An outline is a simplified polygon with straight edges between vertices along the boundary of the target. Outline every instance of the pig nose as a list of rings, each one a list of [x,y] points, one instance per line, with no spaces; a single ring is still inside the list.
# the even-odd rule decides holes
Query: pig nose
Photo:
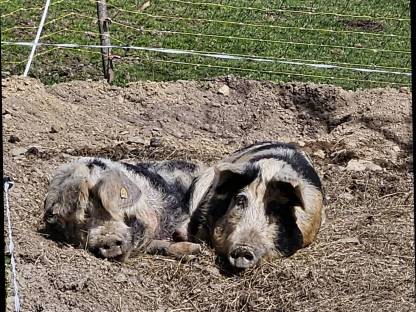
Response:
[[[110,244],[106,244],[103,246],[99,248],[99,252],[102,257],[107,258],[115,258],[122,255],[123,253],[122,246],[123,248],[123,242],[120,240],[116,240]]]
[[[231,251],[228,258],[231,265],[237,268],[241,268],[243,269],[251,267],[255,265],[257,261],[257,258],[255,254],[251,248],[246,246],[238,246]]]

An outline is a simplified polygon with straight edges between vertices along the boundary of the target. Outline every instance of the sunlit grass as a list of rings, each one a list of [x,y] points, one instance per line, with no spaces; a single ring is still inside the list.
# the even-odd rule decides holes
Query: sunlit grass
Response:
[[[250,78],[280,81],[307,81],[336,84],[350,89],[384,86],[398,86],[410,84],[410,76],[391,73],[378,73],[357,71],[350,68],[379,69],[392,72],[410,72],[410,40],[409,1],[337,1],[333,0],[299,1],[232,0],[222,1],[171,0],[131,1],[107,1],[112,22],[110,32],[112,44],[116,45],[166,48],[265,57],[274,60],[269,62],[256,62],[245,60],[226,60],[203,56],[182,55],[121,49],[113,49],[112,53],[119,57],[115,63],[115,84],[123,85],[134,80],[162,80],[197,79],[229,74],[233,74]],[[59,43],[99,44],[95,1],[75,1],[53,1],[42,35],[41,42]],[[101,79],[101,57],[97,50],[77,49],[63,49],[55,50],[51,47],[40,47],[30,74],[50,83],[75,79]],[[33,41],[42,11],[43,1],[11,1],[0,1],[0,11],[2,15],[2,41]],[[2,46],[2,70],[17,74],[22,74],[30,49],[26,47]],[[307,64],[328,64],[342,67],[329,69],[308,65],[281,63],[282,59]]]

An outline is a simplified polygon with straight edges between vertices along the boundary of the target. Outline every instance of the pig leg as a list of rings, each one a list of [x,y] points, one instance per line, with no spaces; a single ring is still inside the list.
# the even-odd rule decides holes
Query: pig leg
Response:
[[[179,259],[186,256],[198,254],[201,252],[201,246],[198,244],[187,242],[178,242],[176,243],[163,240],[154,240],[146,247],[146,252],[150,254],[161,254],[167,256],[172,256]]]

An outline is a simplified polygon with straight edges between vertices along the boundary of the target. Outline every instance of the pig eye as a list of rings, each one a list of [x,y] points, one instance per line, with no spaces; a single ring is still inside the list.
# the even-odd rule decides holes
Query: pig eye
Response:
[[[235,199],[235,203],[237,208],[241,208],[242,209],[246,208],[247,204],[247,197],[245,195],[239,194],[241,195],[237,195]]]

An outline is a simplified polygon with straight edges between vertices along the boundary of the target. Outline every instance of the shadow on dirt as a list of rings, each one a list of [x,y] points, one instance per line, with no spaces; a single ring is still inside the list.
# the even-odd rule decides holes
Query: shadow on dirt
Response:
[[[407,142],[403,141],[399,136],[392,131],[382,127],[390,122],[388,118],[389,117],[375,119],[370,117],[361,117],[358,121],[362,123],[367,127],[372,130],[376,131],[383,135],[386,140],[392,141],[402,148],[408,152],[412,152],[412,141]],[[411,117],[407,117],[404,121],[405,125],[411,127],[412,122]]]
[[[190,152],[189,149],[185,149],[162,142],[158,142],[157,145],[148,144],[150,145],[140,144],[131,144],[123,143],[112,146],[108,146],[100,148],[94,148],[86,146],[78,149],[68,149],[61,151],[72,156],[91,156],[108,158],[115,161],[132,158],[138,161],[143,160],[153,160],[157,161],[162,160],[179,159],[186,160],[197,159],[201,161],[206,161],[208,162],[218,158],[218,157],[197,149]]]
[[[292,97],[293,103],[299,112],[300,112],[298,117],[305,120],[310,123],[314,120],[315,126],[324,126],[329,134],[334,128],[343,123],[351,120],[351,116],[347,115],[339,119],[334,119],[331,115],[336,109],[344,105],[343,101],[340,101],[339,90],[334,88],[324,88],[306,85],[300,85],[293,90]]]

